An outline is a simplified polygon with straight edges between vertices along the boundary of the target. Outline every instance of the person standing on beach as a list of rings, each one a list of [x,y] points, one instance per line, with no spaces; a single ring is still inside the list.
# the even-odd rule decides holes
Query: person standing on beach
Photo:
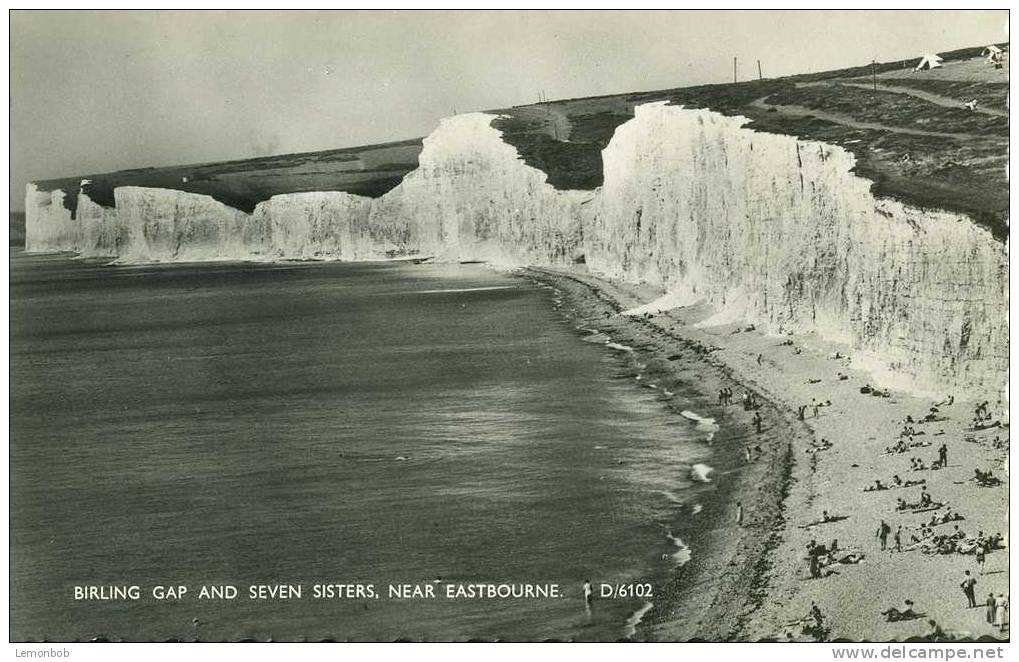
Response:
[[[986,558],[986,550],[983,545],[979,545],[975,551],[976,559],[976,563],[978,567],[981,577],[984,573],[984,569]]]
[[[969,608],[975,608],[977,605],[975,598],[975,588],[976,580],[972,578],[968,569],[964,574],[964,580],[960,585],[967,599]]]
[[[762,425],[763,421],[761,416],[760,416],[759,412],[755,412],[755,414],[753,418],[753,422],[757,433],[760,434],[762,431]]]
[[[737,502],[736,507],[736,522],[738,526],[742,526],[744,517],[743,507],[741,502]]]
[[[996,626],[1003,632],[1008,626],[1008,600],[1006,596],[1002,594],[999,594],[996,599],[996,610],[994,624]]]
[[[593,600],[593,592],[591,583],[589,579],[584,581],[583,588],[584,598],[586,606],[590,606]]]
[[[947,446],[944,442],[940,447],[938,451],[939,455],[939,462],[942,468],[947,467],[948,455],[948,451]]]
[[[816,418],[819,416],[819,405],[817,401],[813,398],[812,399],[813,417]]]
[[[895,551],[900,552],[902,551],[901,542],[902,527],[903,526],[899,525],[894,535]]]
[[[993,625],[995,621],[996,609],[996,601],[993,592],[988,595],[986,602],[987,609],[986,612],[986,623]]]
[[[883,552],[886,548],[887,544],[887,537],[891,530],[890,526],[883,520],[881,521],[877,535],[880,541],[880,548]]]

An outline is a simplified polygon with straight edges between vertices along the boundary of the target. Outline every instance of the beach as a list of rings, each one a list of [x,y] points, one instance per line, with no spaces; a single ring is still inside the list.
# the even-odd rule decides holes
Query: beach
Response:
[[[563,311],[581,326],[607,335],[609,342],[632,347],[640,381],[673,394],[684,388],[683,399],[662,396],[678,415],[692,392],[709,399],[722,388],[734,389],[733,404],[712,406],[697,414],[715,419],[719,429],[712,439],[715,497],[696,517],[702,524],[690,536],[691,560],[664,583],[636,630],[636,639],[664,641],[708,640],[899,641],[928,635],[937,626],[944,640],[1007,638],[1007,630],[986,621],[987,594],[1008,594],[1007,549],[989,549],[983,569],[978,566],[972,544],[978,533],[983,541],[1000,532],[1007,546],[1008,429],[1006,412],[989,412],[988,429],[970,430],[976,404],[959,392],[934,400],[878,389],[869,374],[854,367],[850,348],[814,336],[769,336],[744,323],[698,327],[713,311],[698,305],[662,311],[642,307],[665,294],[656,288],[614,282],[582,273],[528,269],[523,275],[556,288],[564,295]],[[808,548],[835,542],[838,550],[812,579]],[[955,537],[951,544],[970,553],[923,553],[935,536]],[[762,421],[760,434],[753,431],[752,413],[739,405],[742,393],[753,393]],[[968,608],[961,585],[967,570],[975,579],[976,608]],[[905,608],[910,599],[913,612],[904,619],[890,621],[882,611]],[[884,551],[877,536],[882,520],[890,526]],[[947,466],[934,470],[942,443],[947,448]],[[974,480],[974,469],[994,476],[985,487]],[[821,615],[821,628],[804,629],[816,622],[810,615],[815,604]],[[965,519],[933,523],[950,511]],[[918,506],[923,491],[930,495],[931,506]],[[897,509],[897,498],[915,507]],[[885,452],[899,442],[904,452]],[[737,522],[739,502],[743,505],[742,524]],[[912,471],[914,457],[925,468]]]

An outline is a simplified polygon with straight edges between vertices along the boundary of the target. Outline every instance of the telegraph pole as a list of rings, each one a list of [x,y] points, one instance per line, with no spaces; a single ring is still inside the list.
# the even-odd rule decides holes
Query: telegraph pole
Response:
[[[759,75],[759,80],[763,80],[763,76],[761,66],[761,62],[758,58],[757,62],[757,66]]]
[[[737,84],[737,56],[734,56],[733,61],[733,82]]]
[[[872,74],[873,90],[876,91],[876,61],[872,60]]]

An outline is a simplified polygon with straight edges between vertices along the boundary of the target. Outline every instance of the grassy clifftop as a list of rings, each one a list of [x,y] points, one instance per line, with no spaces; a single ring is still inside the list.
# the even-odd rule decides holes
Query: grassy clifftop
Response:
[[[545,172],[551,185],[559,189],[593,189],[603,182],[601,151],[609,143],[617,126],[633,118],[635,105],[657,101],[748,117],[751,129],[840,145],[857,156],[856,172],[874,182],[874,193],[925,208],[937,208],[966,213],[1002,241],[1008,236],[1007,156],[1008,152],[1008,60],[1000,70],[980,58],[981,47],[944,53],[944,68],[913,74],[913,59],[782,78],[553,101],[490,111],[502,116],[493,123],[528,164]],[[391,189],[418,165],[421,139],[377,145],[200,165],[141,169],[37,182],[43,190],[61,188],[68,193],[65,204],[74,212],[79,180],[92,179],[85,192],[97,203],[112,207],[114,187],[130,185],[167,188],[205,194],[245,212],[276,194],[306,191],[342,191],[376,198]],[[963,107],[972,98],[979,102],[976,111]]]
[[[550,184],[560,189],[596,187],[602,183],[601,150],[609,143],[616,127],[633,117],[633,106],[658,100],[748,118],[751,129],[840,145],[857,156],[857,174],[874,181],[874,193],[925,208],[936,208],[965,213],[1004,241],[1008,234],[1007,121],[1008,64],[997,70],[980,57],[981,47],[945,53],[945,68],[913,74],[914,59],[808,75],[560,101],[502,109],[495,124],[528,164],[547,172]],[[970,111],[963,105],[977,98],[977,110]]]
[[[378,197],[399,184],[405,174],[417,167],[422,144],[421,138],[398,142],[325,151],[265,157],[217,163],[126,170],[112,173],[80,176],[35,182],[41,190],[61,189],[68,193],[64,203],[72,212],[76,209],[79,184],[83,178],[92,181],[84,187],[85,193],[96,203],[109,207],[114,206],[113,189],[122,186],[140,186],[172,189],[208,195],[225,204],[250,213],[258,203],[279,194],[312,191],[343,191],[363,196]]]

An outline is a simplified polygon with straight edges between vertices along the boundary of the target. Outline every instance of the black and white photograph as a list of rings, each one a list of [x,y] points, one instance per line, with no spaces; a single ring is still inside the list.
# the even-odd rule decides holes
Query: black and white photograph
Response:
[[[127,644],[287,643],[288,657],[314,649],[334,660],[346,648],[308,643],[673,642],[711,647],[669,649],[697,660],[738,642],[737,653],[766,659],[913,658],[951,649],[960,658],[1004,658],[1010,636],[1009,509],[1009,9],[29,9],[9,9],[8,507],[9,653],[18,657],[109,659]],[[165,659],[221,659],[222,647],[158,647]]]

